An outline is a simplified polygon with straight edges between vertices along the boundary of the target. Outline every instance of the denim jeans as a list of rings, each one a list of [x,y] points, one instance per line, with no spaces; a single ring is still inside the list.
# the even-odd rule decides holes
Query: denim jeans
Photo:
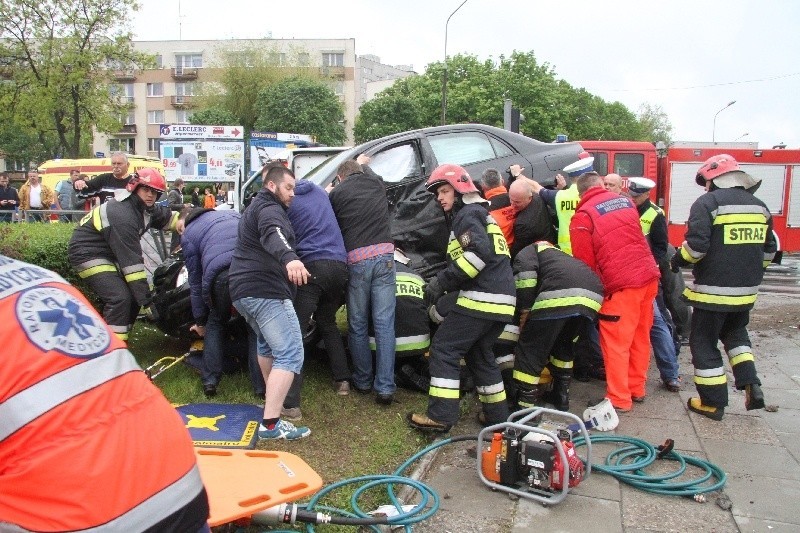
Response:
[[[291,300],[285,300],[245,297],[234,302],[235,307],[257,334],[257,352],[259,356],[274,358],[272,369],[279,369],[295,373],[300,373],[304,358],[302,337],[297,317]]]
[[[360,389],[367,389],[374,385],[375,391],[379,394],[393,394],[396,389],[394,378],[395,348],[396,342],[394,329],[395,319],[395,267],[393,254],[384,254],[348,265],[349,279],[347,298],[348,330],[349,346],[353,361],[354,371],[352,377],[354,386]],[[373,374],[372,354],[369,343],[368,329],[370,318],[373,322],[376,341],[376,367]]]
[[[653,325],[650,331],[650,337],[652,348],[660,375],[663,382],[674,380],[679,377],[679,370],[676,352],[672,334],[655,300],[653,303],[654,313],[654,318]]]

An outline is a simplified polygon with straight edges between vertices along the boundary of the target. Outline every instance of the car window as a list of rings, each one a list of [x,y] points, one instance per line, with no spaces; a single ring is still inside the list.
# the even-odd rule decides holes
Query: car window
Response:
[[[614,161],[615,173],[616,173],[623,177],[627,177],[631,176],[635,177],[644,175],[644,154],[623,154],[619,153],[615,155]]]
[[[372,156],[369,165],[372,170],[383,178],[384,182],[395,183],[400,181],[407,177],[421,175],[421,169],[415,148],[410,144],[402,144],[377,153]]]
[[[604,152],[590,152],[590,155],[594,158],[593,167],[596,172],[602,176],[608,175],[608,154]]]
[[[506,145],[501,141],[497,139],[490,136],[489,138],[496,155],[498,158],[510,156],[514,154],[513,150],[512,150]]]
[[[463,166],[478,162],[494,159],[496,155],[492,143],[486,135],[476,132],[456,132],[429,136],[429,142],[439,164],[449,163]]]

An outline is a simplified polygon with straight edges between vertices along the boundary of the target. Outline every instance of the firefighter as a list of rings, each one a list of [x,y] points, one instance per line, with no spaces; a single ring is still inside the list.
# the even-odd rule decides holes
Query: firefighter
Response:
[[[427,300],[435,302],[445,292],[460,291],[455,306],[436,331],[431,345],[429,402],[426,414],[409,413],[408,420],[412,427],[422,430],[446,432],[457,422],[459,414],[459,361],[463,357],[475,381],[484,416],[488,423],[498,423],[506,420],[509,412],[502,378],[492,350],[494,341],[513,318],[516,302],[514,282],[507,243],[499,227],[488,213],[485,201],[481,198],[467,171],[458,165],[447,164],[436,167],[426,184],[427,189],[436,195],[451,231],[448,247],[448,266],[429,281],[426,291]]]
[[[762,181],[742,171],[733,156],[722,154],[708,158],[695,175],[697,184],[705,187],[706,192],[695,201],[691,208],[684,242],[671,261],[672,270],[676,272],[683,266],[692,265],[694,283],[685,289],[684,297],[693,307],[689,344],[695,369],[694,379],[699,398],[689,398],[688,409],[717,421],[722,420],[728,401],[727,379],[722,357],[717,345],[721,339],[733,372],[736,389],[745,391],[745,406],[747,410],[763,409],[765,403],[756,369],[752,346],[746,327],[765,269],[774,257],[777,249],[771,214],[765,204],[753,194]]]
[[[517,254],[513,266],[519,307],[523,309],[520,316],[520,337],[515,356],[513,375],[517,390],[517,402],[522,409],[540,405],[546,400],[553,404],[557,410],[567,411],[569,407],[569,390],[574,359],[573,345],[577,337],[584,335],[593,324],[603,301],[604,288],[599,278],[586,264],[545,241],[540,241],[526,247]],[[547,366],[553,378],[552,392],[545,398],[541,378],[542,372]]]
[[[152,228],[175,230],[179,212],[171,212],[169,208],[154,205],[159,196],[166,191],[166,179],[154,168],[144,168],[133,174],[126,187],[129,196],[120,201],[110,201],[93,208],[79,223],[70,240],[68,250],[69,261],[80,277],[85,280],[103,303],[103,315],[110,328],[122,339],[126,341],[140,308],[150,304],[149,286],[140,241],[143,234]]]
[[[0,366],[0,531],[87,531],[193,532],[207,531],[208,501],[189,436],[173,407],[144,374],[134,358],[81,293],[51,271],[0,255],[0,333],[6,354]]]

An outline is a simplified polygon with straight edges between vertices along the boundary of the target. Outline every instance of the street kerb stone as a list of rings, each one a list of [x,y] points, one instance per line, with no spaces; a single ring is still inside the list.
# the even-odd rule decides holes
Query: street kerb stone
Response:
[[[777,435],[782,444],[793,457],[796,461],[800,462],[800,439],[796,433],[777,433]]]
[[[706,503],[699,503],[691,498],[653,494],[630,486],[622,485],[622,521],[626,532],[632,529],[663,532],[714,531],[737,531],[736,525],[730,512],[724,510],[714,504],[714,493],[710,494]]]
[[[766,520],[738,515],[734,515],[734,519],[741,533],[762,533],[796,533],[798,530],[798,524],[784,523],[771,520]]]
[[[557,505],[545,506],[540,503],[526,499],[520,499],[511,533],[529,533],[533,531],[556,531],[564,533],[584,533],[588,531],[601,531],[605,533],[623,532],[619,502],[596,498],[592,498],[570,493],[566,499]]]
[[[741,475],[755,477],[777,478],[796,481],[800,482],[800,465],[786,449],[780,446],[780,441],[773,445],[756,444],[729,440],[723,440],[705,439],[703,443],[710,461],[719,466],[728,475]],[[786,495],[771,490],[772,498],[779,496],[782,500]]]
[[[492,490],[481,482],[474,467],[470,468],[455,468],[447,465],[443,467],[439,466],[429,471],[429,479],[425,481],[431,488],[437,491],[440,497],[440,508],[444,510],[451,510],[470,514],[483,520],[494,519],[500,520],[509,516],[513,511],[515,504],[506,492]]]
[[[800,499],[800,481],[768,477],[759,475],[734,474],[729,476],[725,491],[729,496],[733,504],[731,511],[734,516],[742,516],[767,520],[772,520],[783,523],[796,525],[794,531],[800,530],[800,516],[797,512],[797,503]],[[754,474],[759,471],[753,469]]]

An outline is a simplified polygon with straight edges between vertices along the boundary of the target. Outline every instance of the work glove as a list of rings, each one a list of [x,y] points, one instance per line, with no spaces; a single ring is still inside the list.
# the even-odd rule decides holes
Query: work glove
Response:
[[[437,277],[433,277],[428,283],[425,288],[425,300],[428,305],[435,305],[436,302],[445,292],[440,283]]]
[[[679,273],[682,261],[681,255],[679,250],[670,258],[670,268],[673,273]]]

